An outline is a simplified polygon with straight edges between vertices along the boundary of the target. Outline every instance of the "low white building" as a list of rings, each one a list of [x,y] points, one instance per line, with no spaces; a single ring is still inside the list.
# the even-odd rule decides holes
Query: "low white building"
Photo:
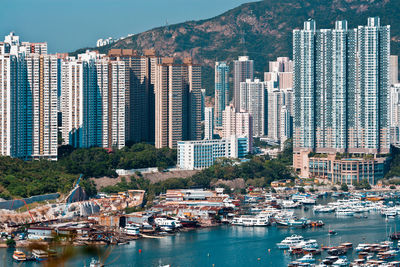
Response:
[[[177,164],[180,169],[190,170],[207,168],[213,165],[216,159],[224,157],[227,158],[244,158],[249,152],[249,145],[248,138],[232,136],[230,138],[226,139],[198,140],[200,141],[182,141],[178,142]]]

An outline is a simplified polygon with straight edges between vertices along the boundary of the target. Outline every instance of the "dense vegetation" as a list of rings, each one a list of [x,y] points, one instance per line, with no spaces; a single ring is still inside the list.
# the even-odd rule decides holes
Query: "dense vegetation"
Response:
[[[140,50],[153,48],[162,56],[168,56],[175,55],[182,58],[192,54],[196,62],[203,65],[203,88],[206,88],[208,95],[214,95],[214,77],[213,70],[215,60],[229,62],[244,54],[255,60],[256,77],[262,78],[262,72],[267,70],[268,61],[280,56],[292,56],[292,30],[303,27],[303,22],[310,18],[315,18],[318,28],[332,28],[336,19],[348,19],[350,29],[360,25],[366,25],[368,16],[380,16],[382,25],[391,25],[391,54],[400,54],[400,27],[396,26],[400,24],[400,6],[398,0],[305,0],[301,1],[287,0],[266,0],[256,2],[244,4],[213,18],[197,21],[189,21],[182,23],[160,27],[129,37],[107,46],[100,48],[101,52],[106,52],[111,48],[128,48]],[[76,52],[85,52],[84,48]]]
[[[385,178],[400,177],[400,148],[392,146],[391,151],[391,157],[390,168]]]
[[[176,151],[167,148],[161,149],[156,149],[153,145],[139,143],[110,153],[102,148],[74,149],[69,146],[60,147],[59,152],[59,161],[56,162],[44,160],[36,161],[25,161],[8,157],[0,157],[0,197],[8,199],[12,197],[27,197],[47,193],[60,192],[64,193],[69,191],[81,173],[84,178],[81,184],[89,195],[96,194],[94,184],[85,178],[94,177],[117,177],[115,169],[121,168],[126,169],[153,167],[157,166],[163,168],[175,165],[176,157]]]

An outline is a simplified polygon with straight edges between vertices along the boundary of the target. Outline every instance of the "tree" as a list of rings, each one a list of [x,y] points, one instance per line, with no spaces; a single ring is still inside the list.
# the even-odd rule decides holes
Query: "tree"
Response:
[[[12,248],[14,248],[16,245],[16,241],[12,238],[8,239],[7,238],[6,243],[7,247]]]
[[[337,191],[337,187],[334,186],[330,189],[333,191]]]
[[[390,185],[390,189],[393,189],[391,190],[396,189],[396,186],[392,185]]]
[[[304,187],[299,187],[298,190],[299,193],[305,193],[305,191]]]
[[[346,183],[342,183],[341,186],[341,190],[345,192],[347,192],[349,189],[347,184]]]

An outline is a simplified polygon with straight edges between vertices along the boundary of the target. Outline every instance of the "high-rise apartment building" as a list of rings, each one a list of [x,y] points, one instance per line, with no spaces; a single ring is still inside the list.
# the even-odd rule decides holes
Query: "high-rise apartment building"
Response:
[[[215,65],[215,127],[222,127],[222,113],[227,105],[229,104],[229,66],[224,62],[216,62]]]
[[[48,55],[30,54],[25,58],[27,75],[27,85],[31,89],[32,105],[32,113],[33,117],[32,128],[33,132],[32,149],[32,153],[31,157],[35,159],[44,158],[53,160],[57,160],[57,135],[58,131],[57,122],[57,98],[58,76],[57,57],[54,55]]]
[[[235,108],[231,106],[227,106],[223,113],[223,129],[222,138],[227,139],[233,136],[244,137],[248,138],[249,148],[249,152],[252,152],[253,144],[253,127],[252,116],[247,112],[237,112]]]
[[[388,111],[390,35],[390,26],[380,26],[379,18],[368,18],[368,26],[360,26],[356,29],[348,30],[346,21],[338,21],[334,30],[317,30],[313,19],[304,23],[304,30],[294,30],[293,34],[294,48],[294,91],[295,95],[294,146],[295,151],[304,148],[323,153],[331,152],[366,153],[389,153],[389,124]]]
[[[125,146],[125,129],[126,125],[125,116],[126,109],[125,100],[126,87],[125,78],[126,73],[124,61],[112,60],[104,55],[100,55],[95,52],[88,52],[78,56],[78,59],[70,58],[62,62],[62,88],[61,105],[63,122],[62,127],[62,135],[65,143],[71,144],[76,147],[88,147],[97,146],[110,148],[114,147],[119,149]]]
[[[201,140],[201,66],[192,63],[191,58],[185,58],[183,64],[175,64],[173,58],[163,58],[162,63],[157,65],[155,78],[155,144],[157,148],[167,147],[176,148],[177,142],[184,140]]]
[[[400,84],[392,84],[390,90],[390,121],[391,139],[391,143],[396,145],[400,144]]]
[[[318,153],[346,153],[385,154],[390,152],[389,113],[389,85],[390,26],[381,26],[379,18],[368,18],[368,24],[354,29],[348,29],[346,21],[337,21],[334,29],[325,29],[317,30],[315,21],[311,20],[304,23],[304,30],[293,30],[294,84],[295,105],[294,116],[294,161],[295,169],[301,170],[301,176],[307,176],[312,169],[304,159],[302,152],[311,151]],[[335,173],[331,180],[335,181],[342,180],[341,173]],[[352,177],[349,181],[356,181],[360,177]]]
[[[204,133],[204,139],[213,139],[214,133],[214,108],[210,107],[205,107],[205,114]]]
[[[136,50],[128,49],[111,49],[108,55],[111,59],[125,62],[126,70],[125,78],[126,88],[125,100],[126,100],[126,139],[133,142],[139,142],[143,141],[154,142],[154,127],[155,123],[154,112],[154,95],[155,71],[156,65],[160,63],[160,58],[157,57],[154,50],[144,50],[143,55],[139,55]]]
[[[252,80],[248,79],[244,82],[240,82],[240,112],[247,112],[251,115],[253,123],[252,122],[253,128],[253,136],[258,137],[265,135],[265,88],[264,83],[257,79]]]
[[[398,56],[396,55],[391,55],[390,58],[390,84],[397,84],[399,83],[398,76]]]
[[[20,42],[20,38],[12,33],[4,38],[5,39],[1,46],[0,63],[0,93],[1,97],[0,112],[0,154],[27,159],[43,159],[57,160],[57,106],[58,66],[56,56],[51,55],[47,55],[47,43],[36,43]]]
[[[237,61],[236,59],[233,64],[234,68],[233,70],[234,80],[234,107],[239,110],[241,105],[240,102],[241,102],[240,95],[240,82],[244,82],[248,79],[253,80],[254,72],[254,64],[253,60],[250,60],[248,56],[240,56]]]

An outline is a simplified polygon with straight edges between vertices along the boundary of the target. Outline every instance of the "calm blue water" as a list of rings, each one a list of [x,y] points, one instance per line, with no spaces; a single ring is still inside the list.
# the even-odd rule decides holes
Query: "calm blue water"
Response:
[[[378,214],[370,213],[366,219],[359,219],[351,217],[344,217],[338,218],[333,214],[314,215],[311,210],[306,211],[296,210],[297,216],[305,216],[315,219],[321,219],[326,223],[325,227],[314,229],[310,228],[304,229],[288,229],[275,227],[255,228],[249,228],[237,226],[223,226],[180,233],[160,239],[144,239],[132,242],[127,245],[115,246],[106,262],[106,266],[158,266],[162,264],[171,264],[171,266],[219,266],[285,266],[294,259],[288,254],[276,248],[276,244],[289,235],[296,234],[302,235],[306,238],[316,239],[320,245],[337,245],[342,242],[352,242],[354,246],[363,242],[373,243],[387,240],[387,235],[396,227],[400,231],[400,219],[392,219],[386,222],[384,218]],[[11,261],[12,250],[1,249],[0,254],[0,266],[19,266]],[[66,266],[88,266],[92,257],[79,257],[71,260]],[[338,235],[331,237],[327,235],[329,227],[337,231]],[[36,263],[26,263],[21,266],[42,266]],[[353,254],[348,254],[348,258],[354,258]],[[143,253],[138,253],[140,248]],[[323,253],[324,258],[327,253]]]

